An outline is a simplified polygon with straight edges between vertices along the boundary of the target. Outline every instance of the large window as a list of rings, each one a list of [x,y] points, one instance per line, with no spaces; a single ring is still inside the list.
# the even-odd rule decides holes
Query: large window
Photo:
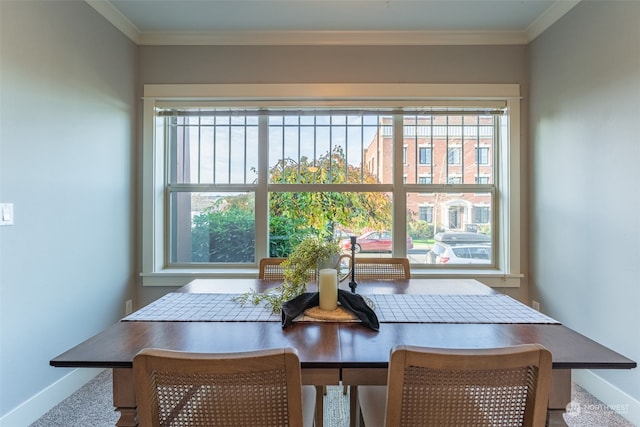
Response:
[[[144,277],[166,274],[248,274],[263,256],[286,256],[295,244],[307,235],[322,235],[344,241],[350,235],[358,236],[357,250],[369,256],[405,256],[410,259],[414,274],[483,274],[504,274],[512,264],[513,240],[501,238],[513,234],[510,197],[501,197],[511,180],[498,160],[510,161],[510,99],[498,100],[431,101],[427,96],[418,105],[415,100],[392,108],[384,97],[363,103],[337,99],[318,103],[314,98],[282,102],[275,90],[271,101],[210,96],[206,101],[181,99],[179,86],[171,86],[176,94],[170,97],[153,97],[154,85],[145,96],[145,196],[143,225]],[[428,254],[442,233],[479,233],[487,237],[482,249],[492,254],[487,264],[434,264]]]

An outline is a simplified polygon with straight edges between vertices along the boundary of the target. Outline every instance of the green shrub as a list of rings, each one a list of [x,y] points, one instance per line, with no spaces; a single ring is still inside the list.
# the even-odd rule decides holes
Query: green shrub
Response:
[[[408,223],[408,234],[412,239],[417,240],[425,240],[431,238],[433,238],[434,234],[433,230],[433,226],[425,221],[421,220],[417,220]]]
[[[255,223],[252,211],[241,206],[231,204],[225,207],[220,200],[208,210],[193,218],[192,241],[192,262],[205,262],[232,263],[253,262],[255,254]]]

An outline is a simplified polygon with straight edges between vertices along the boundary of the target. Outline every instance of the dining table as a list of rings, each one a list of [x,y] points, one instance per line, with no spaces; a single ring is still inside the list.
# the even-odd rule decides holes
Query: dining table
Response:
[[[358,321],[319,320],[303,315],[285,328],[279,315],[263,304],[239,303],[236,297],[249,292],[272,292],[281,282],[258,279],[210,278],[196,279],[132,313],[103,331],[50,360],[52,367],[108,368],[113,370],[113,405],[120,414],[117,426],[137,426],[136,405],[132,367],[133,357],[144,348],[159,348],[190,352],[219,353],[250,351],[291,346],[297,350],[300,358],[303,384],[316,386],[319,390],[328,385],[360,386],[386,384],[390,351],[396,344],[445,348],[489,348],[531,343],[543,344],[553,355],[552,385],[548,409],[548,425],[565,425],[562,415],[571,400],[571,373],[573,369],[631,369],[636,367],[636,362],[512,298],[473,279],[443,279],[361,280],[355,289],[373,308],[379,320],[379,330],[367,327]],[[316,426],[323,426],[323,393],[316,393]],[[352,292],[345,281],[339,285],[341,291]],[[317,286],[310,282],[306,292],[317,292]]]

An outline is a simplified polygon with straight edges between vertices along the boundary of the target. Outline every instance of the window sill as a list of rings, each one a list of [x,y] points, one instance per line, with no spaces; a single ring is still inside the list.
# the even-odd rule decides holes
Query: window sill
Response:
[[[473,279],[477,280],[488,286],[495,288],[519,288],[521,285],[521,281],[524,276],[523,274],[508,274],[499,270],[440,270],[436,271],[432,270],[415,269],[411,271],[412,278],[426,278]]]
[[[185,285],[195,279],[202,278],[256,278],[259,271],[255,268],[228,268],[226,269],[168,269],[151,273],[141,273],[142,281],[142,286],[169,286],[173,287]],[[419,269],[414,269],[411,273],[413,278],[444,278],[475,279],[491,287],[498,288],[519,288],[523,274],[506,274],[497,270],[456,270],[438,271]]]

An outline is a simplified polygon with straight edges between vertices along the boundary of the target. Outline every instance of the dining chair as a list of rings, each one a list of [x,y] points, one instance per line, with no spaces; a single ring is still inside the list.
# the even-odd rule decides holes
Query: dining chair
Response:
[[[275,257],[271,258],[261,258],[259,264],[259,274],[257,278],[267,280],[284,280],[284,272],[282,268],[281,263],[287,259],[285,258],[278,258]],[[309,280],[312,281],[316,279],[315,274],[315,270],[309,270]]]
[[[527,344],[509,347],[485,349],[442,349],[407,346],[397,346],[392,349],[389,364],[387,386],[360,386],[358,397],[362,419],[366,427],[385,426],[390,427],[399,426],[480,427],[484,426],[501,427],[545,427],[551,378],[552,360],[550,352],[540,344]]]
[[[385,280],[408,279],[411,277],[409,260],[406,258],[366,258],[356,257],[354,265],[355,267],[355,275],[356,281],[365,279]]]
[[[174,426],[178,427],[255,426],[313,426],[316,389],[312,386],[302,386],[300,362],[297,351],[291,347],[238,353],[194,353],[157,349],[143,349],[133,359],[134,386],[136,395],[138,419],[140,427]]]
[[[283,280],[283,270],[280,264],[287,258],[261,258],[259,264],[259,279],[272,280]]]

